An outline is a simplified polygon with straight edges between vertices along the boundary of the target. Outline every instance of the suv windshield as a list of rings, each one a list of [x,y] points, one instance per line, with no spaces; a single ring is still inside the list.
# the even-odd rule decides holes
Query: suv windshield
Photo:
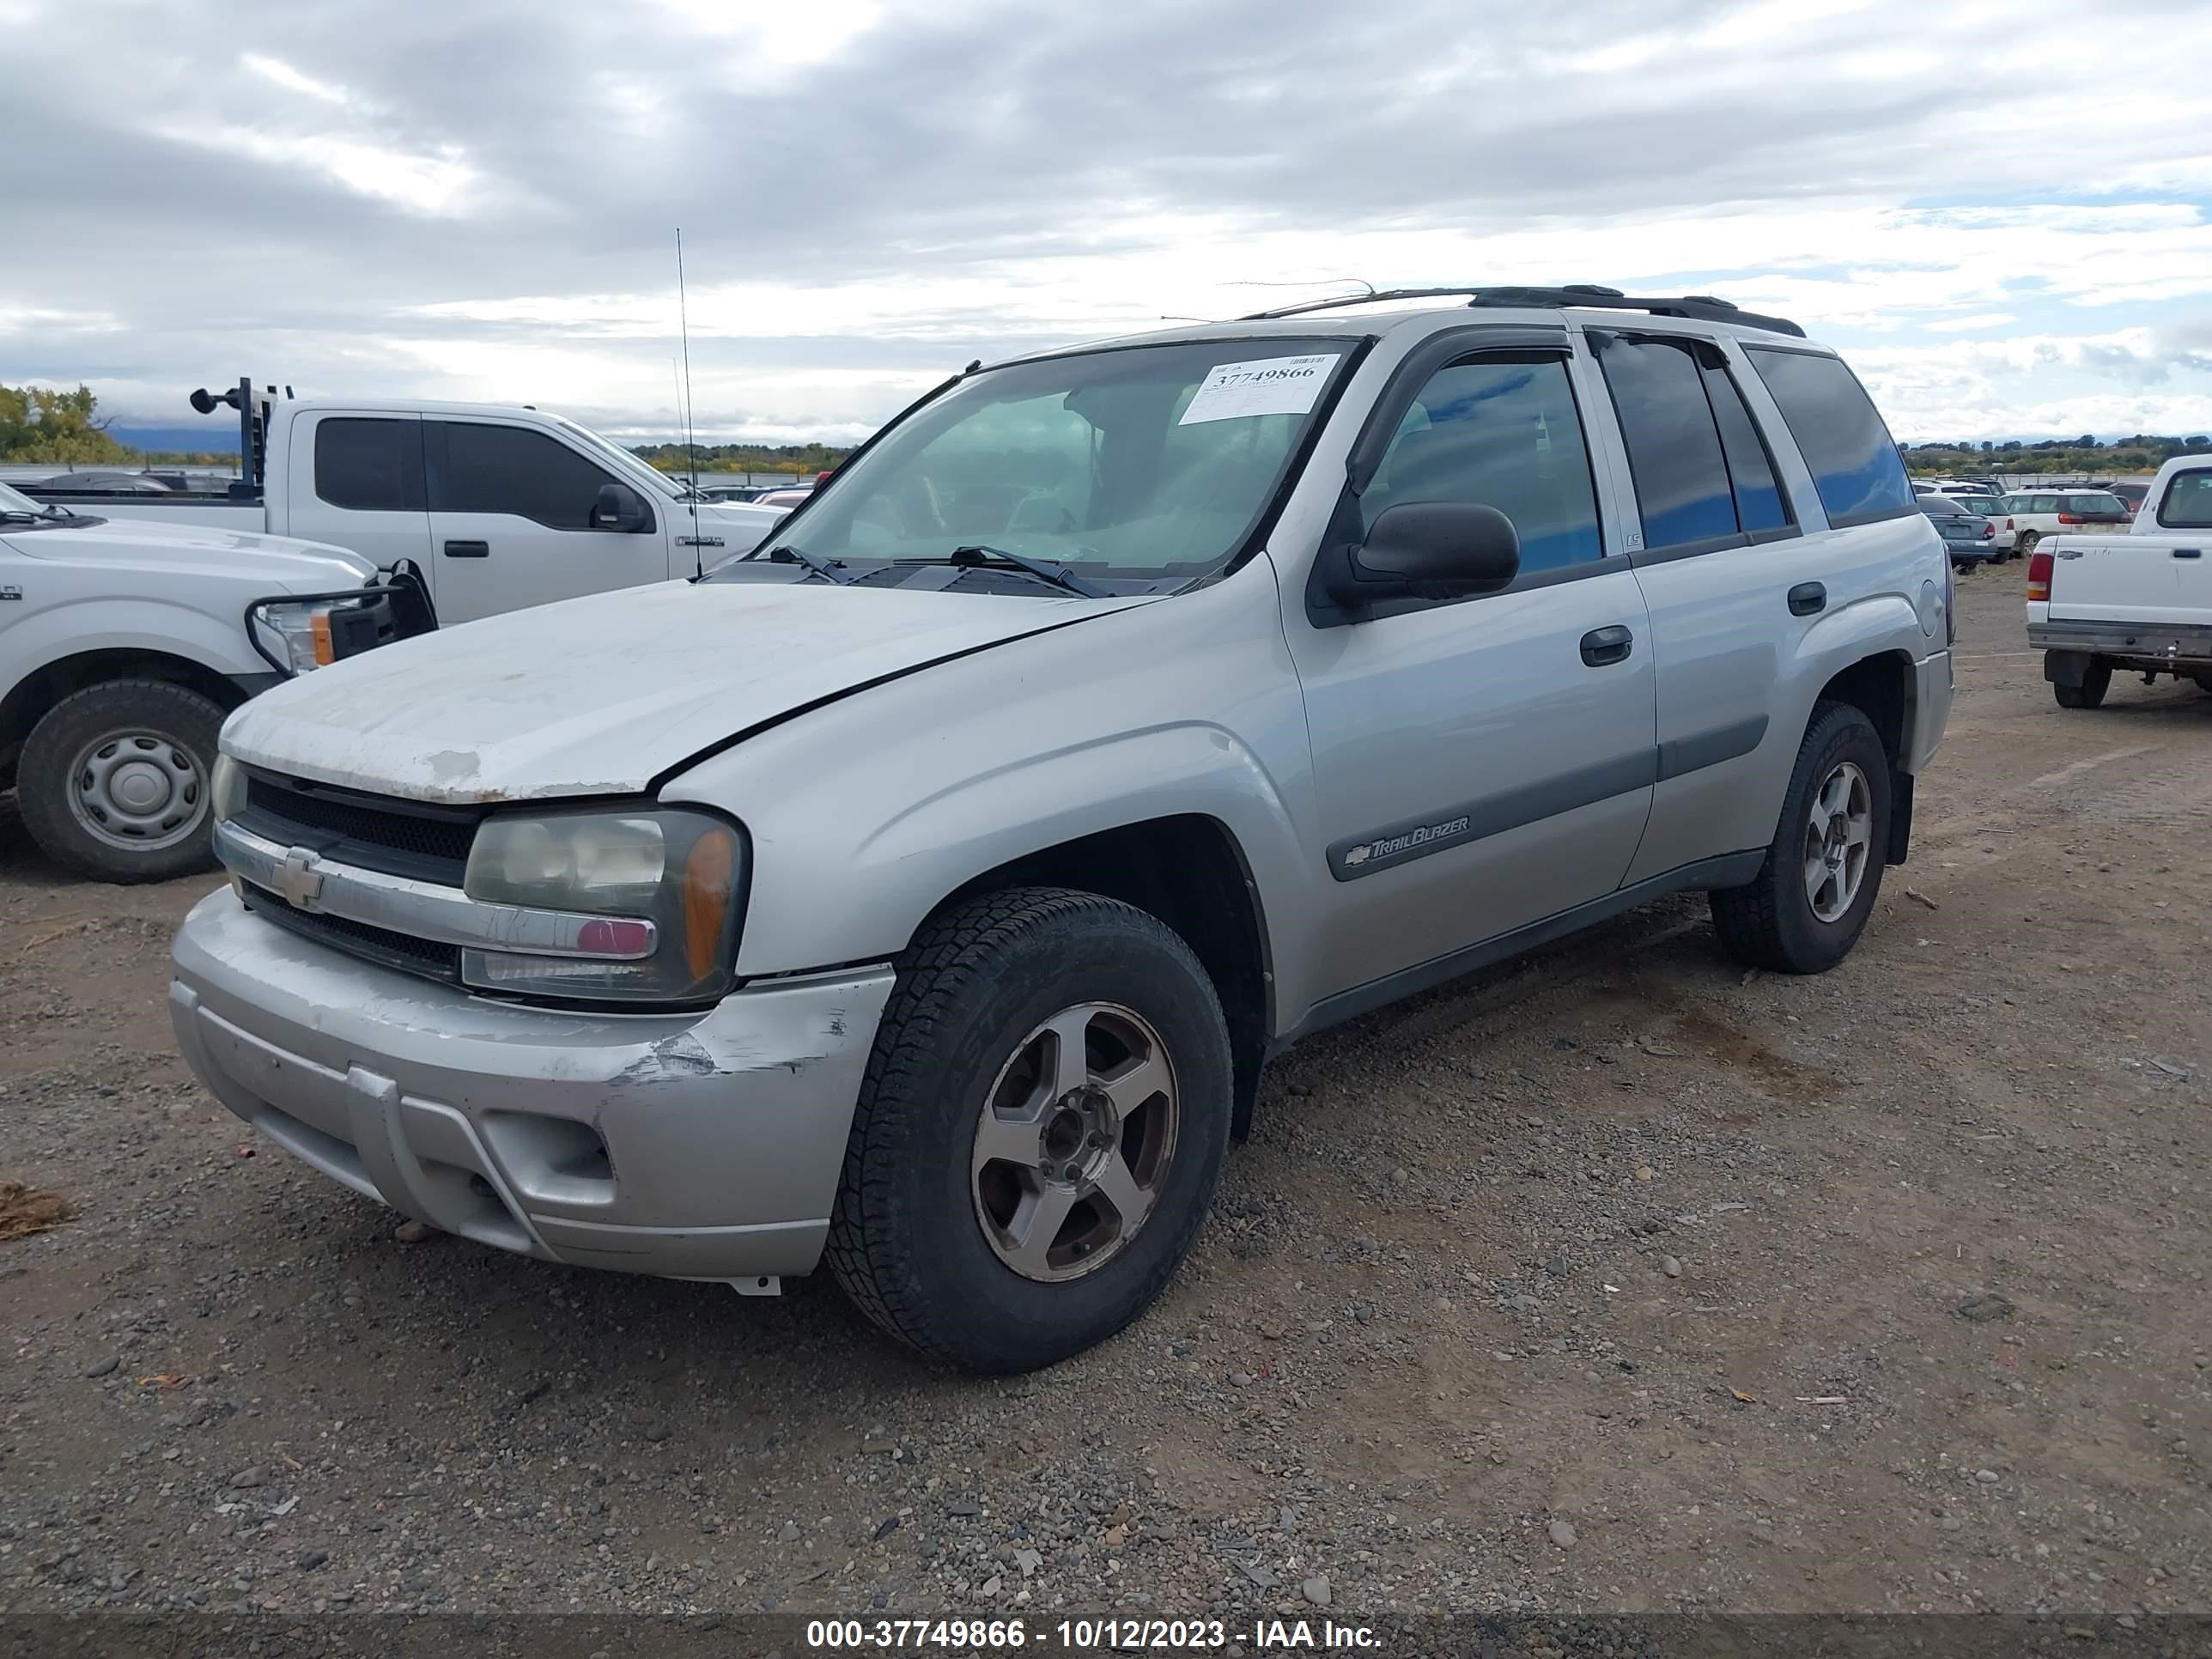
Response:
[[[870,579],[869,567],[909,561],[943,564],[961,549],[1001,550],[1071,569],[1081,579],[1124,592],[1180,584],[1218,569],[1237,552],[1275,492],[1328,388],[1352,353],[1352,341],[1326,337],[1188,342],[1088,352],[1018,363],[972,376],[894,428],[800,507],[773,542],[792,544],[815,560],[852,566],[854,579]]]

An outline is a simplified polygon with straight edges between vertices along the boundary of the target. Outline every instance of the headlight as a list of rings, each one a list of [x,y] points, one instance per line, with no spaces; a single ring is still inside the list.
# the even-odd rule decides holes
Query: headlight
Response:
[[[267,604],[256,608],[252,618],[270,638],[274,654],[297,673],[336,661],[331,618],[337,605],[325,601],[297,604]]]
[[[461,979],[477,988],[589,1000],[684,1002],[717,998],[732,984],[744,852],[737,830],[718,817],[676,808],[619,813],[586,812],[492,817],[478,829],[468,860],[464,890],[477,901],[605,917],[582,928],[574,953],[555,955],[471,949],[462,951]]]
[[[213,767],[211,780],[211,807],[214,817],[218,822],[238,817],[245,809],[247,792],[247,776],[244,769],[229,756],[219,754]]]

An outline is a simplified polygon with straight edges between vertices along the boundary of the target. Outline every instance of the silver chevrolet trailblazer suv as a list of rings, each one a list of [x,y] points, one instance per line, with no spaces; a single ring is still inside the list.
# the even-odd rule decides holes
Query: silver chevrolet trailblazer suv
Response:
[[[872,1320],[919,1349],[986,1371],[1046,1365],[1115,1333],[1157,1297],[1190,1247],[1268,1057],[1305,1035],[1668,892],[1705,889],[1725,950],[1778,972],[1823,971],[1850,951],[1909,835],[1914,780],[1936,750],[1951,702],[1949,563],[1875,409],[1845,364],[1790,324],[1723,303],[1574,289],[1426,290],[1314,306],[978,367],[941,386],[876,435],[761,549],[698,580],[572,600],[398,643],[274,690],[228,719],[213,793],[228,884],[192,909],[175,945],[174,1029],[207,1087],[270,1139],[354,1190],[453,1234],[544,1260],[772,1290],[824,1261]]]

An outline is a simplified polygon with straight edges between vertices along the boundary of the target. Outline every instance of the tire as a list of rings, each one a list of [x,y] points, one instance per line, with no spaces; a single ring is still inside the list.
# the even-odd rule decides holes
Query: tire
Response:
[[[1114,1335],[1152,1304],[1188,1252],[1218,1182],[1231,1126],[1232,1066],[1226,1026],[1213,986],[1185,942],[1151,915],[1119,902],[1076,890],[1031,888],[989,894],[933,917],[903,955],[860,1091],[825,1253],[834,1275],[861,1310],[884,1330],[923,1352],[979,1372],[1011,1374],[1052,1364]],[[1057,1194],[1090,1190],[1068,1210],[1045,1211],[1050,1184],[1030,1163],[991,1158],[991,1144],[1120,1173],[1113,1184],[1148,1203],[1133,1228],[1120,1221],[1104,1184],[1061,1180]],[[1058,1045],[1048,1021],[1085,1033],[1084,1085],[1055,1097]],[[1156,1041],[1168,1088],[1138,1100],[1128,1066]],[[1127,1115],[1091,1119],[1100,1077],[1123,1083]],[[1015,1239],[1025,1202],[1030,1214],[1066,1214],[1049,1234]]]
[[[2019,532],[2013,550],[2023,556],[2031,555],[2040,538],[2040,532],[2031,530]]]
[[[2055,700],[2061,708],[2070,709],[2095,709],[2101,705],[2109,690],[2112,671],[2109,663],[2097,662],[2085,671],[2082,681],[2078,687],[2053,683],[2052,687]]]
[[[1866,714],[1851,705],[1824,702],[1815,707],[1787,790],[1774,841],[1757,876],[1741,886],[1711,892],[1709,903],[1723,949],[1741,963],[1773,971],[1802,975],[1826,972],[1850,953],[1871,914],[1881,884],[1891,810],[1891,761]],[[1809,888],[1807,846],[1816,832],[1815,808],[1832,804],[1836,780],[1841,777],[1850,810],[1845,816],[1846,836],[1865,835],[1846,845],[1833,890],[1823,884],[1821,909]]]
[[[210,781],[225,710],[212,699],[190,688],[163,681],[129,680],[92,685],[63,698],[33,726],[18,760],[17,788],[21,813],[31,836],[51,859],[82,875],[118,884],[160,881],[212,867]]]

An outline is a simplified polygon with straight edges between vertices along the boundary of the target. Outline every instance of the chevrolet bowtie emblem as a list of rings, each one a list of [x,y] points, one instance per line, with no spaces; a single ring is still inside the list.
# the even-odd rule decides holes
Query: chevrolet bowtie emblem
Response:
[[[319,855],[307,849],[295,848],[289,849],[272,873],[271,888],[292,907],[303,911],[313,911],[323,886],[324,876],[317,867]]]

